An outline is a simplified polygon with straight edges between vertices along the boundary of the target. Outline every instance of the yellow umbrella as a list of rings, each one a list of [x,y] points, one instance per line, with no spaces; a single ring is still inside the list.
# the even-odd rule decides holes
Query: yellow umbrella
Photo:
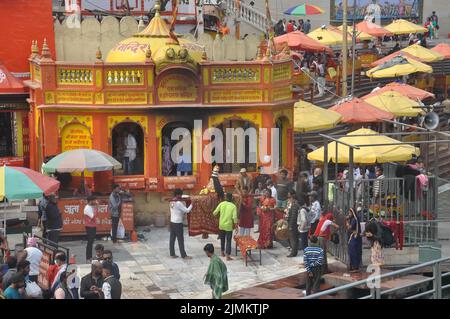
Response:
[[[407,75],[418,72],[432,73],[433,71],[432,67],[407,56],[396,56],[390,60],[366,72],[366,76],[373,78],[389,78],[402,76]]]
[[[419,109],[420,104],[396,91],[387,91],[363,100],[367,101],[366,102],[384,111],[389,112],[397,116],[405,116],[414,117],[424,112],[420,107]]]
[[[307,34],[307,36],[325,45],[338,45],[342,44],[343,40],[343,36],[335,31],[329,29],[325,27],[321,27],[321,28],[316,29],[311,32]],[[351,42],[351,38],[347,37],[348,41]]]
[[[313,131],[332,128],[336,126],[340,121],[342,119],[342,115],[334,111],[329,110],[319,107],[304,101],[300,101],[294,104],[294,130],[297,132],[304,132]]]
[[[444,59],[444,56],[439,53],[423,47],[423,46],[417,44],[413,44],[413,45],[401,50],[402,51],[412,55],[421,59],[421,61],[428,62],[434,62],[439,61]]]
[[[428,30],[424,27],[420,25],[417,25],[406,20],[402,19],[399,19],[394,21],[390,24],[384,27],[387,30],[393,33],[393,34],[400,35],[414,33],[426,33]]]
[[[367,33],[360,31],[357,30],[356,34],[359,41],[370,41],[374,39],[375,38],[371,35]],[[349,34],[353,34],[353,27],[348,27],[348,32]],[[343,27],[342,25],[337,28],[341,31],[343,31]]]
[[[369,145],[367,146],[363,146],[358,149],[354,149],[354,163],[367,164],[393,162],[406,161],[411,159],[414,154],[419,156],[420,150],[410,144],[377,146],[372,146],[370,145],[398,143],[399,141],[384,135],[380,135],[375,131],[365,128],[361,128],[361,129],[351,132],[344,137],[339,138],[338,140],[355,146],[362,145]],[[339,143],[338,148],[338,163],[349,163],[349,147]],[[308,159],[323,162],[324,160],[324,147],[321,147],[308,154]],[[336,142],[330,142],[328,145],[328,161],[336,162]],[[359,135],[372,135],[370,136],[357,136]]]

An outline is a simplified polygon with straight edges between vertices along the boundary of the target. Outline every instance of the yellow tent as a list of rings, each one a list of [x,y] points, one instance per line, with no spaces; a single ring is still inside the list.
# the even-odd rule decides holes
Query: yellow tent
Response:
[[[343,43],[343,35],[338,33],[338,32],[331,30],[330,29],[321,27],[321,28],[316,29],[307,34],[307,36],[319,42],[324,45],[339,45]],[[348,42],[352,41],[350,37],[348,37]]]
[[[342,115],[334,111],[329,110],[321,108],[310,103],[304,101],[300,101],[294,104],[294,130],[297,132],[304,132],[320,130],[332,128],[336,126],[340,121],[342,119]]]
[[[444,59],[444,56],[439,53],[423,47],[423,46],[416,44],[414,44],[410,46],[401,50],[402,51],[412,55],[421,59],[421,61],[428,62],[434,62],[439,61]]]
[[[418,72],[430,73],[434,72],[433,71],[432,67],[426,64],[419,62],[412,58],[405,56],[396,56],[390,60],[378,66],[373,68],[366,72],[366,76],[373,78],[389,78],[402,76],[407,75]]]
[[[354,150],[354,163],[364,164],[368,164],[392,162],[406,161],[411,159],[413,154],[419,155],[419,149],[409,144],[377,146],[369,146],[371,145],[382,144],[399,143],[399,141],[383,135],[373,135],[379,133],[366,128],[362,128],[348,134],[344,137],[339,138],[338,140],[355,146],[362,145],[367,145]],[[349,147],[339,143],[338,148],[338,163],[349,163]],[[324,147],[321,147],[308,154],[308,159],[323,162],[324,160]],[[336,142],[330,142],[328,145],[328,161],[336,162]],[[371,135],[373,136],[357,136],[359,135]]]
[[[399,20],[395,20],[390,24],[384,27],[387,30],[393,33],[393,34],[400,35],[414,33],[426,33],[428,30],[424,27],[420,25],[417,25],[406,20],[402,19],[397,19]]]
[[[356,35],[357,33],[357,39],[361,41],[370,41],[374,39],[375,38],[371,35],[367,33],[357,30]],[[353,27],[348,27],[348,32],[350,37],[353,33]],[[342,25],[337,28],[341,31],[343,30],[343,26]]]
[[[419,103],[405,96],[398,92],[392,91],[387,91],[363,100],[367,101],[366,102],[384,111],[389,112],[397,116],[405,116],[414,117],[424,112],[419,106]]]

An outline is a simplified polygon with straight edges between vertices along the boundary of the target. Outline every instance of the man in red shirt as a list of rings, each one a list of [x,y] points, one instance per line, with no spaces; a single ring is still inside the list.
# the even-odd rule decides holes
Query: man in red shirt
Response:
[[[59,271],[60,267],[66,263],[66,254],[63,252],[58,252],[55,256],[54,264],[53,264],[48,267],[47,274],[49,285],[51,287]]]
[[[287,24],[286,29],[287,33],[295,31],[294,30],[294,25],[292,20],[289,20],[289,23]]]

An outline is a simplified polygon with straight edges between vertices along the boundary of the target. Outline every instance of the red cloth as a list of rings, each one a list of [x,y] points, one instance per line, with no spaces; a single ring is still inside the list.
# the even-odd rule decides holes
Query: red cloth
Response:
[[[274,208],[276,204],[276,200],[273,198],[265,198],[261,204],[261,207],[257,208],[257,213],[260,218],[259,221],[259,237],[257,243],[258,243],[258,247],[263,248],[273,248],[273,226],[275,218],[275,212],[273,209],[267,210],[263,210],[262,207]]]
[[[51,287],[56,276],[59,270],[59,266],[57,264],[53,264],[48,267],[47,274],[49,285]]]
[[[188,224],[188,230],[189,236],[194,236],[206,234],[219,234],[219,217],[212,214],[212,213],[217,206],[219,202],[218,198],[216,193],[210,193],[207,195],[197,195],[191,196],[192,203],[193,207],[191,212],[187,214]]]
[[[258,245],[255,239],[254,239],[250,236],[235,236],[234,238],[244,259],[248,258],[247,257],[247,253],[246,255],[247,250],[255,249],[258,248]]]
[[[404,245],[404,226],[403,222],[399,221],[400,222],[394,221],[383,221],[384,224],[388,227],[389,227],[393,234],[395,241],[395,246],[396,250],[402,250]]]
[[[93,207],[93,211],[94,213],[93,218],[91,218],[87,215],[84,215],[84,221],[85,227],[96,227],[97,225],[96,221],[97,217],[97,208],[95,207]]]
[[[292,32],[294,31],[294,27],[293,23],[288,23],[286,27],[287,34],[288,33]]]
[[[325,231],[323,232],[320,231],[324,222],[327,220],[333,220],[333,215],[332,213],[328,213],[325,215],[321,215],[320,219],[315,231],[314,236],[317,237],[322,237],[329,238],[331,234],[331,227],[327,227]]]
[[[239,226],[245,228],[252,228],[254,227],[253,222],[253,197],[249,196],[247,196],[242,198],[242,201],[239,213]]]

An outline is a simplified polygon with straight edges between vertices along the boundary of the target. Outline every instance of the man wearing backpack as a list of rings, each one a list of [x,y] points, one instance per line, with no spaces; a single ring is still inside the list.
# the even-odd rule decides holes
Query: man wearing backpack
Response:
[[[300,250],[304,250],[308,245],[308,234],[311,226],[311,222],[314,217],[310,210],[308,209],[307,205],[303,202],[301,205],[298,216],[297,220],[298,230],[300,234],[300,239],[301,243]]]

